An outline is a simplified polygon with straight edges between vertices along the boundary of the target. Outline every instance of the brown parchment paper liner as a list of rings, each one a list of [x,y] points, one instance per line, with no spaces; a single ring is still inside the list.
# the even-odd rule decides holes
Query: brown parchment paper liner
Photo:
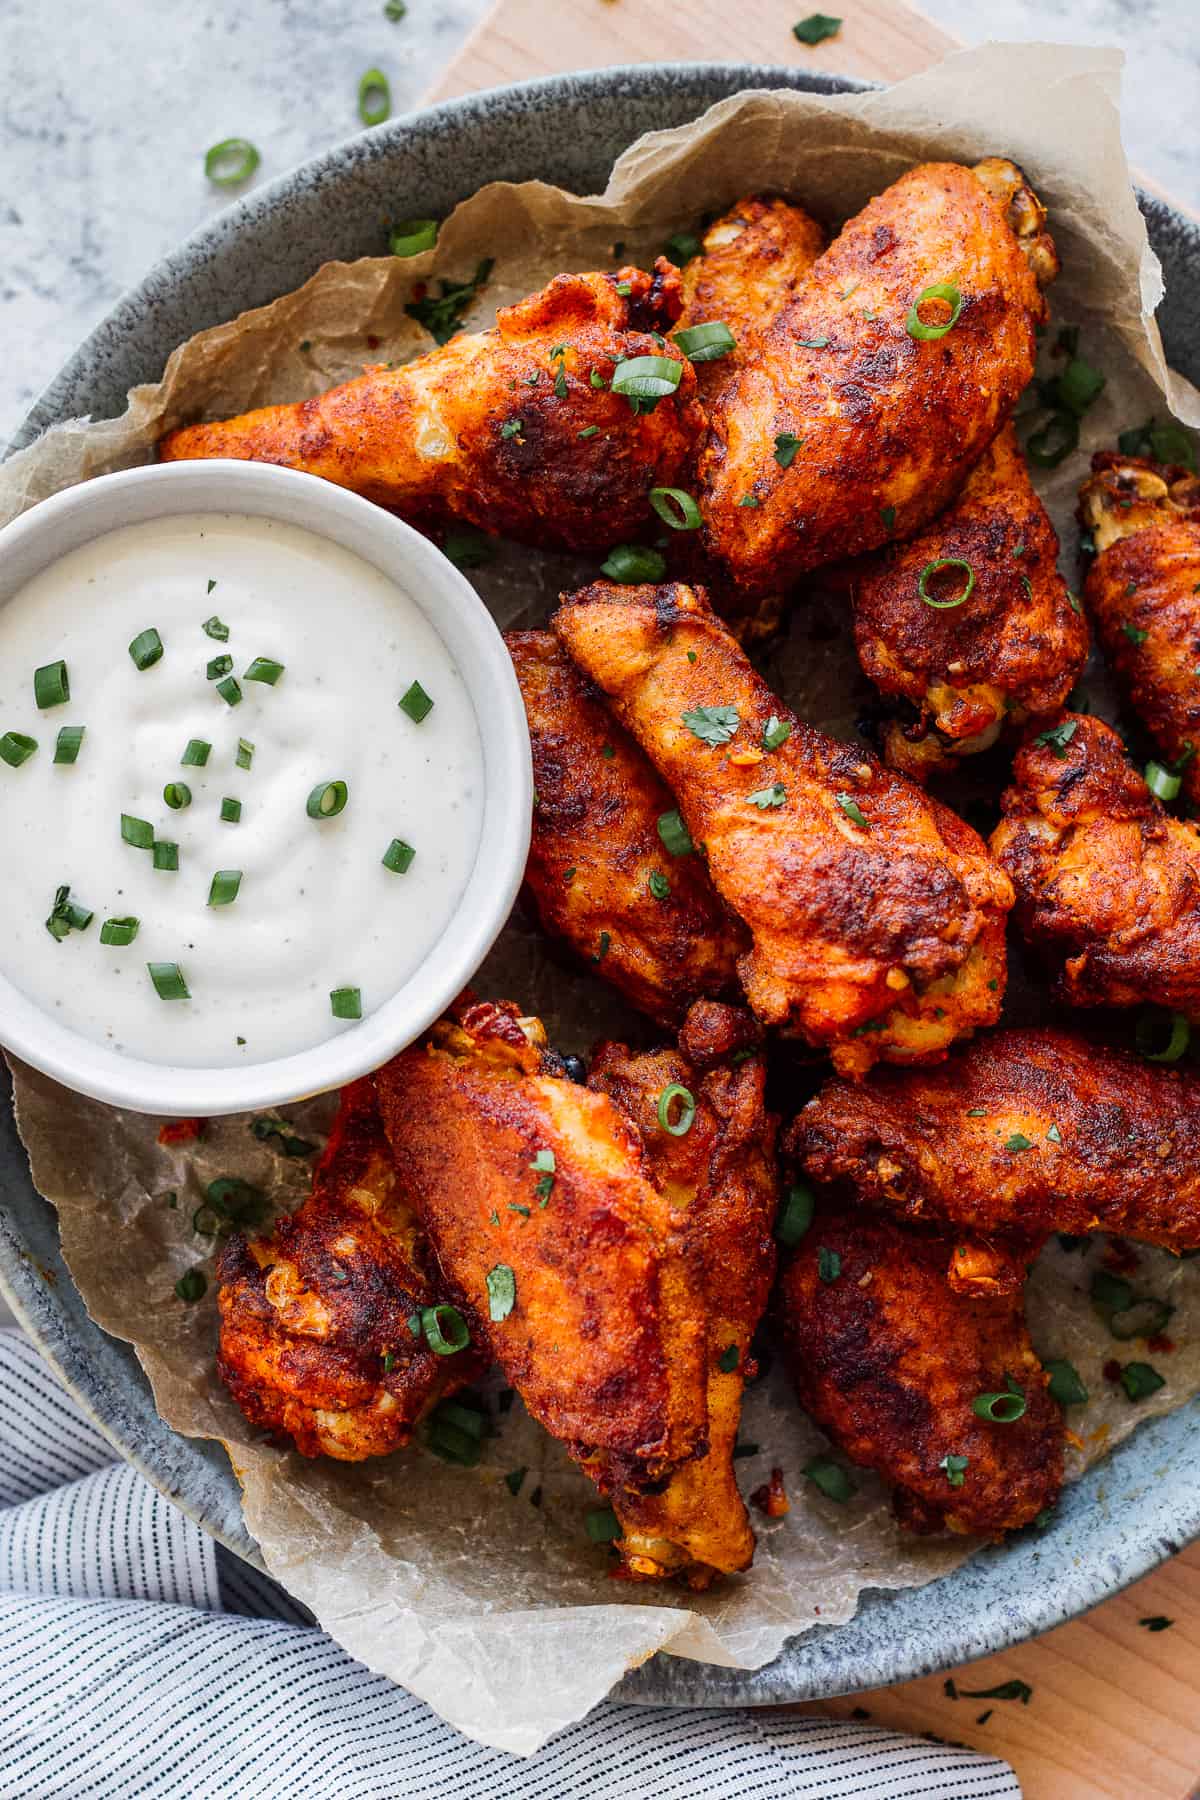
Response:
[[[357,1466],[308,1461],[259,1441],[216,1380],[214,1296],[185,1307],[172,1286],[211,1249],[189,1225],[207,1180],[240,1173],[289,1208],[306,1192],[309,1165],[253,1140],[245,1117],[211,1122],[198,1147],[160,1147],[157,1121],[84,1101],[20,1065],[14,1068],[18,1120],[38,1187],[59,1209],[64,1253],[94,1319],[135,1346],[163,1417],[177,1430],[224,1440],[243,1484],[246,1519],[269,1567],[353,1655],[411,1689],[472,1738],[525,1755],[598,1701],[622,1673],[659,1649],[728,1666],[760,1667],[796,1632],[849,1619],[864,1588],[921,1584],[952,1569],[977,1546],[961,1540],[914,1540],[896,1530],[881,1485],[864,1473],[851,1503],[835,1507],[803,1480],[801,1466],[824,1441],[797,1409],[778,1370],[748,1393],[742,1438],[762,1447],[738,1465],[748,1492],[780,1465],[793,1506],[785,1520],[761,1521],[754,1570],[704,1596],[609,1582],[605,1552],[588,1544],[582,1518],[595,1493],[557,1447],[513,1405],[475,1471],[449,1467],[419,1448]],[[149,460],[161,432],[185,420],[313,394],[371,361],[403,360],[430,347],[402,309],[419,279],[467,276],[483,255],[497,260],[469,325],[563,269],[611,266],[617,239],[624,260],[647,261],[671,232],[755,189],[786,192],[835,226],[916,160],[1007,154],[1021,163],[1048,204],[1065,271],[1052,296],[1057,322],[1081,326],[1081,351],[1109,376],[1106,392],[1084,421],[1083,446],[1043,486],[1074,577],[1072,508],[1086,453],[1170,403],[1181,420],[1200,425],[1200,395],[1166,369],[1152,316],[1162,285],[1132,194],[1118,130],[1118,54],[1081,48],[999,45],[962,53],[887,92],[832,98],[754,91],[721,103],[692,125],[646,136],[619,160],[605,195],[582,199],[541,184],[492,185],[457,209],[426,256],[325,265],[294,295],[197,336],[172,355],[161,382],[134,389],[120,419],[63,423],[0,468],[0,521],[74,482]],[[1153,1357],[1168,1385],[1136,1408],[1100,1374],[1108,1357],[1146,1354],[1114,1343],[1086,1299],[1103,1244],[1082,1253],[1048,1250],[1031,1279],[1030,1314],[1039,1349],[1074,1360],[1094,1398],[1069,1416],[1083,1446],[1069,1453],[1073,1474],[1147,1417],[1200,1391],[1200,1264],[1142,1251],[1136,1290],[1172,1300],[1174,1353]],[[477,983],[542,1014],[561,1048],[586,1050],[598,1035],[645,1033],[599,981],[571,970],[516,915]],[[819,597],[798,611],[790,640],[771,656],[770,675],[801,714],[846,737],[868,696],[844,624]],[[476,582],[501,624],[541,622],[557,591],[584,566],[506,547]],[[318,1140],[332,1110],[327,1100],[285,1110],[298,1132]],[[1037,999],[1016,989],[1010,1011],[1036,1017]],[[516,1498],[503,1476],[528,1469]]]

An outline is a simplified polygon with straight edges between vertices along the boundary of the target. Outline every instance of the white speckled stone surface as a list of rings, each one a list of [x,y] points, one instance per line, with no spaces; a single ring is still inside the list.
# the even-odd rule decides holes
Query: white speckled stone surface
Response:
[[[364,70],[378,65],[390,78],[394,112],[412,108],[488,7],[489,0],[410,0],[406,18],[394,24],[383,15],[383,0],[212,0],[198,6],[158,0],[0,0],[0,344],[0,445],[6,442],[33,398],[124,288],[230,198],[205,180],[201,161],[206,147],[230,135],[248,135],[263,153],[256,181],[270,178],[358,129],[357,83]],[[1021,37],[1119,44],[1129,57],[1124,117],[1130,158],[1180,200],[1200,209],[1200,166],[1193,126],[1200,97],[1200,37],[1195,0],[988,0],[925,0],[925,10],[967,41]]]

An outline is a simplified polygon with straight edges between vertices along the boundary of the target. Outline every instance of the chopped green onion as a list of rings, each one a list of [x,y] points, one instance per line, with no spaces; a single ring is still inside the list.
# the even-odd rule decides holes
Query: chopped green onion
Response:
[[[677,809],[661,814],[657,821],[657,831],[663,846],[672,857],[686,856],[694,851],[694,843]]]
[[[415,723],[421,723],[433,709],[434,702],[425,691],[419,681],[414,680],[398,703],[401,710]]]
[[[442,546],[444,554],[457,567],[464,569],[480,566],[490,561],[494,553],[494,544],[481,532],[467,527],[446,534]]]
[[[674,335],[674,342],[681,352],[694,363],[705,362],[722,357],[736,348],[736,341],[726,324],[722,321],[712,321],[677,331]]]
[[[683,363],[661,356],[638,356],[621,361],[615,368],[611,384],[612,390],[628,397],[659,399],[673,393],[678,387],[683,371]]]
[[[424,252],[435,247],[439,229],[438,221],[431,219],[410,219],[398,223],[389,234],[388,245],[390,254],[402,258],[407,258]]]
[[[92,911],[81,904],[71,900],[69,885],[60,885],[56,890],[51,912],[44,923],[49,934],[61,943],[71,930],[85,930],[94,916]]]
[[[896,514],[896,507],[891,504],[880,509],[880,518],[885,530],[890,533],[895,526]]]
[[[1043,1365],[1050,1378],[1047,1390],[1051,1398],[1064,1407],[1086,1403],[1089,1397],[1088,1392],[1073,1364],[1064,1359],[1046,1359]]]
[[[786,431],[777,435],[774,440],[774,459],[783,470],[789,468],[794,460],[797,451],[804,439]]]
[[[1144,774],[1147,785],[1152,793],[1161,801],[1165,803],[1173,801],[1178,795],[1181,785],[1181,777],[1153,758],[1145,766]]]
[[[179,862],[178,844],[169,841],[156,840],[153,845],[153,866],[155,870],[173,872],[178,870]]]
[[[27,761],[36,751],[38,747],[37,740],[22,733],[10,731],[0,736],[0,758],[9,766],[15,768]]]
[[[386,76],[377,68],[370,68],[360,79],[358,86],[358,114],[363,124],[368,127],[379,125],[389,117],[391,108],[390,87]]]
[[[621,1537],[622,1528],[615,1512],[611,1507],[589,1509],[585,1517],[585,1525],[588,1537],[592,1543],[598,1545],[611,1543]]]
[[[338,779],[317,784],[310,792],[306,802],[306,811],[309,817],[319,820],[334,817],[344,811],[348,798],[348,786],[344,781]]]
[[[1028,1150],[1033,1147],[1032,1140],[1020,1132],[1014,1132],[1008,1137],[1003,1146],[1004,1150],[1011,1153],[1018,1153]]]
[[[733,1373],[738,1369],[741,1358],[739,1348],[736,1342],[731,1342],[721,1354],[717,1362],[718,1369],[723,1373]]]
[[[1025,447],[1028,458],[1039,467],[1055,468],[1077,447],[1079,440],[1079,422],[1077,416],[1063,409],[1053,413],[1047,421],[1028,437]]]
[[[331,1013],[336,1018],[347,1020],[359,1020],[362,1016],[361,991],[358,987],[346,987],[330,991]]]
[[[948,1454],[939,1462],[938,1467],[945,1472],[948,1485],[953,1488],[961,1488],[964,1484],[964,1478],[965,1472],[969,1466],[969,1458],[962,1455]]]
[[[153,848],[154,834],[153,826],[147,821],[122,813],[120,817],[120,834],[123,841],[134,847],[145,849]]]
[[[470,1343],[470,1333],[466,1323],[458,1309],[446,1302],[421,1309],[421,1325],[426,1341],[435,1354],[443,1356],[453,1354],[465,1348]]]
[[[75,763],[85,734],[86,726],[64,726],[58,731],[53,759],[53,763],[68,765]]]
[[[792,728],[789,723],[772,714],[762,732],[762,745],[765,751],[773,751],[781,747],[790,737]]]
[[[711,747],[719,747],[731,741],[740,726],[740,715],[733,705],[714,705],[700,707],[681,713],[681,721],[694,736]]]
[[[490,1319],[494,1322],[501,1322],[509,1316],[515,1303],[516,1287],[514,1272],[510,1266],[498,1263],[487,1273],[486,1280]]]
[[[185,1000],[191,997],[183,975],[178,964],[174,962],[151,962],[146,965],[154,987],[159,998],[165,1001]]]
[[[216,683],[215,691],[232,707],[242,701],[242,691],[236,679],[230,675]]]
[[[259,166],[260,156],[255,146],[245,138],[236,137],[219,142],[207,151],[204,161],[204,174],[214,186],[227,187],[238,185],[249,178]]]
[[[786,798],[786,789],[783,784],[777,782],[770,786],[757,791],[747,796],[748,802],[761,810],[774,809],[782,806]]]
[[[822,1283],[830,1285],[839,1280],[842,1270],[842,1259],[838,1252],[826,1246],[818,1246],[817,1263],[818,1276]]]
[[[241,822],[242,801],[232,797],[222,797],[220,812],[220,818],[222,822],[233,823]]]
[[[700,528],[702,521],[699,509],[694,499],[686,491],[677,488],[657,487],[651,489],[649,496],[652,508],[670,529],[691,531]]]
[[[393,838],[382,858],[383,865],[391,871],[400,874],[406,873],[411,866],[416,854],[415,849],[403,840]]]
[[[923,290],[912,303],[904,325],[909,336],[918,341],[936,340],[945,336],[958,321],[963,307],[963,298],[957,285],[950,282],[934,283]],[[931,301],[941,301],[951,308],[950,318],[941,324],[925,324],[920,315],[921,307]]]
[[[128,646],[129,655],[139,671],[144,671],[158,662],[163,654],[163,644],[157,629],[148,628],[136,636]]]
[[[935,559],[926,564],[918,580],[918,591],[925,604],[939,610],[953,609],[963,604],[970,596],[977,581],[972,565],[965,559],[954,557]],[[952,598],[944,600],[935,599],[929,594],[926,584],[928,579],[943,569],[957,569],[965,572],[966,584],[961,593]]]
[[[648,879],[648,887],[652,896],[659,902],[665,901],[670,895],[670,885],[668,880],[658,869],[650,872]]]
[[[528,1471],[527,1466],[522,1466],[506,1473],[504,1480],[510,1494],[514,1497],[518,1497]]]
[[[222,906],[232,904],[238,897],[242,875],[241,870],[219,870],[212,875],[207,903],[211,907]]]
[[[191,804],[192,796],[190,788],[186,784],[179,782],[169,782],[164,786],[163,793],[164,802],[171,810],[179,810],[185,808]]]
[[[444,1460],[463,1467],[474,1467],[479,1461],[481,1448],[478,1436],[461,1429],[444,1415],[445,1408],[440,1406],[430,1419],[426,1438],[427,1448]]]
[[[628,585],[658,582],[666,570],[665,560],[659,552],[647,547],[627,544],[615,546],[601,566],[602,573],[617,584]]]
[[[681,266],[701,253],[703,247],[700,239],[691,233],[679,232],[672,235],[667,241],[665,248],[667,255],[677,266]]]
[[[226,642],[229,637],[229,626],[214,615],[202,623],[202,629],[209,637],[217,641]]]
[[[869,828],[869,822],[855,799],[846,793],[838,792],[835,797],[837,805],[850,820],[861,828]]]
[[[1135,626],[1127,622],[1123,622],[1121,628],[1130,642],[1139,647],[1144,643],[1148,635],[1147,630]]]
[[[591,425],[579,430],[576,435],[579,439],[586,440],[593,438],[599,434],[599,427],[595,425]]]
[[[1080,357],[1072,357],[1053,385],[1054,394],[1059,406],[1078,417],[1088,410],[1106,386],[1106,378]]]
[[[1027,1404],[1024,1394],[1010,1389],[1004,1392],[984,1393],[979,1395],[972,1401],[972,1410],[976,1416],[989,1422],[1005,1424],[1015,1422],[1025,1415]]]
[[[202,767],[206,765],[211,751],[211,745],[203,740],[191,739],[186,746],[181,758],[181,766],[193,766]]]
[[[68,701],[70,697],[69,681],[66,663],[61,659],[53,663],[36,668],[34,676],[35,703],[39,709],[47,709]]]
[[[786,1247],[793,1247],[801,1241],[811,1227],[815,1208],[815,1197],[812,1189],[803,1183],[795,1183],[788,1188],[775,1223],[775,1235],[778,1241]]]
[[[800,42],[811,47],[838,35],[842,24],[841,17],[813,13],[792,26],[792,35]]]
[[[244,770],[250,770],[255,748],[253,743],[239,736],[236,757],[236,766]]]
[[[1129,1282],[1122,1277],[1104,1269],[1093,1272],[1090,1283],[1089,1294],[1092,1301],[1101,1310],[1123,1311],[1129,1307],[1133,1300],[1133,1292]]]
[[[660,1127],[673,1137],[683,1137],[691,1129],[696,1113],[696,1102],[689,1090],[681,1084],[671,1083],[662,1090],[657,1101],[657,1117]],[[673,1121],[671,1113],[677,1101],[678,1111]]]
[[[1137,1402],[1162,1388],[1165,1384],[1164,1378],[1149,1364],[1142,1362],[1131,1362],[1122,1368],[1120,1374],[1120,1382],[1130,1401]]]
[[[523,429],[523,421],[519,419],[509,419],[502,424],[500,431],[501,438],[507,440],[517,437]]]
[[[257,656],[244,672],[243,680],[254,681],[274,686],[284,671],[285,666],[276,660],[268,657]]]
[[[1152,1062],[1175,1063],[1184,1055],[1190,1045],[1191,1027],[1186,1015],[1172,1012],[1169,1016],[1169,1036],[1162,1050],[1154,1050],[1153,1045],[1161,1041],[1162,1011],[1149,1007],[1139,1015],[1135,1029],[1135,1040],[1138,1051],[1144,1059]]]
[[[1129,1307],[1115,1311],[1109,1319],[1109,1328],[1113,1337],[1121,1341],[1155,1338],[1164,1331],[1175,1309],[1170,1303],[1151,1297],[1132,1302]]]
[[[138,933],[140,922],[136,915],[106,919],[102,923],[100,931],[100,944],[123,947],[133,943]]]
[[[216,681],[229,674],[233,666],[233,657],[227,653],[210,659],[206,666],[206,678],[211,681]]]
[[[839,1504],[846,1504],[858,1490],[856,1484],[839,1464],[827,1457],[816,1457],[809,1460],[802,1469],[803,1475],[827,1498]]]
[[[184,1273],[174,1285],[174,1292],[181,1301],[193,1303],[201,1299],[207,1291],[207,1279],[205,1273],[197,1266]]]

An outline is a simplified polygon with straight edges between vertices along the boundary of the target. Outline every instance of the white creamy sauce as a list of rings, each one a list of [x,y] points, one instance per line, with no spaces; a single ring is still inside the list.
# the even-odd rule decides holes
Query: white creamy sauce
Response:
[[[425,960],[456,907],[475,860],[482,824],[483,762],[476,720],[464,682],[440,639],[409,595],[355,554],[291,525],[245,516],[190,515],[137,524],[113,532],[42,571],[0,613],[0,731],[36,738],[38,750],[17,768],[0,761],[5,876],[0,891],[0,969],[28,996],[81,1035],[155,1062],[200,1066],[258,1062],[310,1047],[354,1025],[333,1016],[331,992],[358,988],[364,1017],[384,1003]],[[152,851],[122,841],[121,814],[150,823],[156,839],[178,845],[178,872],[155,868]],[[45,925],[61,886],[94,918],[57,942]],[[39,711],[33,671],[64,659],[71,698]],[[344,781],[349,799],[337,816],[313,819],[305,808],[314,786]],[[178,964],[191,998],[160,999],[147,964]],[[228,654],[243,699],[230,706],[205,673],[210,661]],[[160,661],[140,671],[128,653],[131,640],[153,627],[165,646]],[[103,921],[135,917],[140,925],[129,946],[101,944]],[[53,761],[61,727],[87,727],[75,763]],[[241,871],[233,903],[208,904],[215,872]],[[434,704],[418,723],[397,704],[415,681]],[[275,686],[244,678],[256,656],[284,665]],[[395,838],[416,852],[404,874],[381,860]],[[191,803],[173,811],[163,799],[167,783],[185,783]],[[182,764],[191,739],[212,745],[205,767]],[[227,642],[206,634],[203,623],[214,615],[229,628]],[[224,799],[241,802],[239,822],[222,821]],[[250,768],[238,767],[239,739],[254,745]]]

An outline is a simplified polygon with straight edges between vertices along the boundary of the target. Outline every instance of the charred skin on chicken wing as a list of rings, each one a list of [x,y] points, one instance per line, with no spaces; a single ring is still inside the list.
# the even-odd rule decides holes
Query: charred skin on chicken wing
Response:
[[[704,550],[727,579],[755,595],[775,591],[816,567],[912,534],[942,511],[1007,418],[1035,369],[1035,328],[1047,315],[1038,280],[1048,279],[1057,265],[1040,206],[1015,166],[992,160],[975,171],[955,164],[924,164],[905,174],[844,227],[732,380],[710,400],[708,431],[698,462]]]
[[[699,853],[671,854],[658,828],[676,812],[674,798],[635,742],[614,720],[552,633],[529,631],[506,635],[525,706],[531,739],[536,800],[525,885],[544,930],[571,945],[585,965],[617,987],[638,1008],[664,1026],[677,1026],[692,999],[737,992],[736,958],[746,947],[746,932],[718,898]]]
[[[1030,1343],[1020,1293],[981,1299],[957,1295],[946,1282],[947,1239],[858,1208],[840,1209],[826,1201],[819,1206],[810,1230],[783,1270],[776,1306],[800,1402],[853,1462],[875,1469],[894,1486],[893,1504],[899,1523],[916,1532],[950,1531],[998,1536],[1026,1525],[1057,1500],[1063,1473],[1064,1428],[1061,1409],[1047,1392],[1047,1377]],[[1013,1388],[1025,1398],[1025,1412],[1012,1423],[992,1422],[973,1413],[974,1399]]]
[[[450,517],[539,546],[583,550],[605,548],[638,530],[650,517],[649,490],[675,482],[702,422],[691,365],[662,335],[679,315],[679,272],[660,258],[657,273],[559,274],[540,292],[500,311],[492,330],[455,336],[440,348],[401,367],[372,366],[360,377],[303,403],[269,407],[221,422],[186,426],[164,437],[158,451],[163,461],[210,457],[259,460],[299,469],[338,483],[427,527]],[[618,361],[650,355],[680,362],[679,387],[650,411],[637,411],[609,386]]]
[[[833,1078],[801,1112],[785,1134],[785,1146],[815,1181],[845,1183],[853,1196],[906,1217],[943,1221],[954,1228],[1040,1238],[1052,1233],[1110,1232],[1177,1251],[1200,1247],[1200,1078],[1091,1043],[1073,1032],[1049,1028],[984,1033],[938,1069],[878,1070],[862,1085]]]
[[[693,841],[703,846],[715,889],[749,928],[754,943],[738,967],[750,1003],[761,1020],[831,1050],[837,1068],[860,1073],[877,1061],[939,1059],[955,1038],[999,1017],[1005,978],[1004,918],[1012,888],[975,833],[954,814],[853,747],[839,744],[801,722],[769,691],[700,591],[677,584],[617,588],[601,582],[565,598],[552,624],[575,661],[601,689],[674,792]]]
[[[639,1135],[608,1098],[567,1080],[537,1020],[521,1020],[514,1004],[463,1004],[374,1077],[400,1179],[427,1231],[445,1279],[470,1326],[472,1342],[486,1346],[535,1419],[616,1492],[653,1485],[704,1448],[706,1431],[704,1310],[694,1277],[679,1248],[670,1202],[655,1186]]]
[[[903,697],[919,711],[915,724],[890,721],[885,733],[885,761],[917,781],[953,767],[960,758],[990,747],[1003,728],[1054,715],[1064,706],[1089,651],[1086,619],[1057,570],[1058,537],[1033,487],[1010,422],[986,450],[957,498],[924,532],[847,566],[856,644],[863,670],[884,695]]]
[[[344,1090],[335,1127],[315,1173],[312,1196],[292,1215],[278,1218],[269,1237],[232,1237],[219,1258],[219,1373],[251,1423],[292,1439],[301,1454],[351,1461],[388,1453],[408,1443],[418,1420],[438,1401],[478,1376],[483,1365],[472,1348],[447,1356],[437,1355],[409,1329],[409,1318],[445,1298],[423,1234],[400,1190],[372,1085],[362,1080]]]
[[[1181,467],[1164,466],[1145,459],[1100,452],[1093,459],[1093,474],[1080,491],[1080,519],[1092,533],[1097,553],[1087,576],[1085,594],[1105,654],[1166,761],[1181,766],[1184,791],[1194,805],[1200,805],[1200,558],[1200,478]]]
[[[749,196],[740,201],[705,230],[700,254],[689,260],[682,270],[683,309],[679,329],[712,322],[724,322],[735,340],[735,351],[696,366],[700,392],[707,399],[751,351],[760,336],[786,306],[826,246],[825,232],[803,209],[780,198]]]
[[[1003,817],[991,838],[993,852],[1013,882],[1017,897],[1015,916],[1023,935],[1055,969],[1058,997],[1077,1006],[1160,1005],[1200,1019],[1200,827],[1169,815],[1127,758],[1122,741],[1111,727],[1092,717],[1069,714],[1019,752],[1014,762],[1013,783],[1002,796]]]
[[[596,1047],[588,1086],[607,1095],[639,1131],[654,1179],[666,1197],[703,1301],[706,1329],[708,1451],[704,1457],[682,1464],[658,1491],[618,1494],[613,1501],[623,1529],[618,1545],[628,1571],[641,1578],[678,1574],[695,1588],[707,1586],[715,1574],[745,1570],[753,1559],[754,1539],[735,1476],[733,1459],[745,1380],[756,1368],[750,1354],[751,1338],[764,1312],[774,1274],[773,1220],[777,1195],[774,1159],[775,1119],[764,1110],[765,1061],[756,1042],[760,1032],[751,1015],[739,1009],[704,1004],[693,1007],[683,1028],[681,1047],[638,1054],[615,1042]],[[696,1109],[688,1129],[680,1131],[688,1096]],[[686,1092],[664,1101],[673,1086]]]

